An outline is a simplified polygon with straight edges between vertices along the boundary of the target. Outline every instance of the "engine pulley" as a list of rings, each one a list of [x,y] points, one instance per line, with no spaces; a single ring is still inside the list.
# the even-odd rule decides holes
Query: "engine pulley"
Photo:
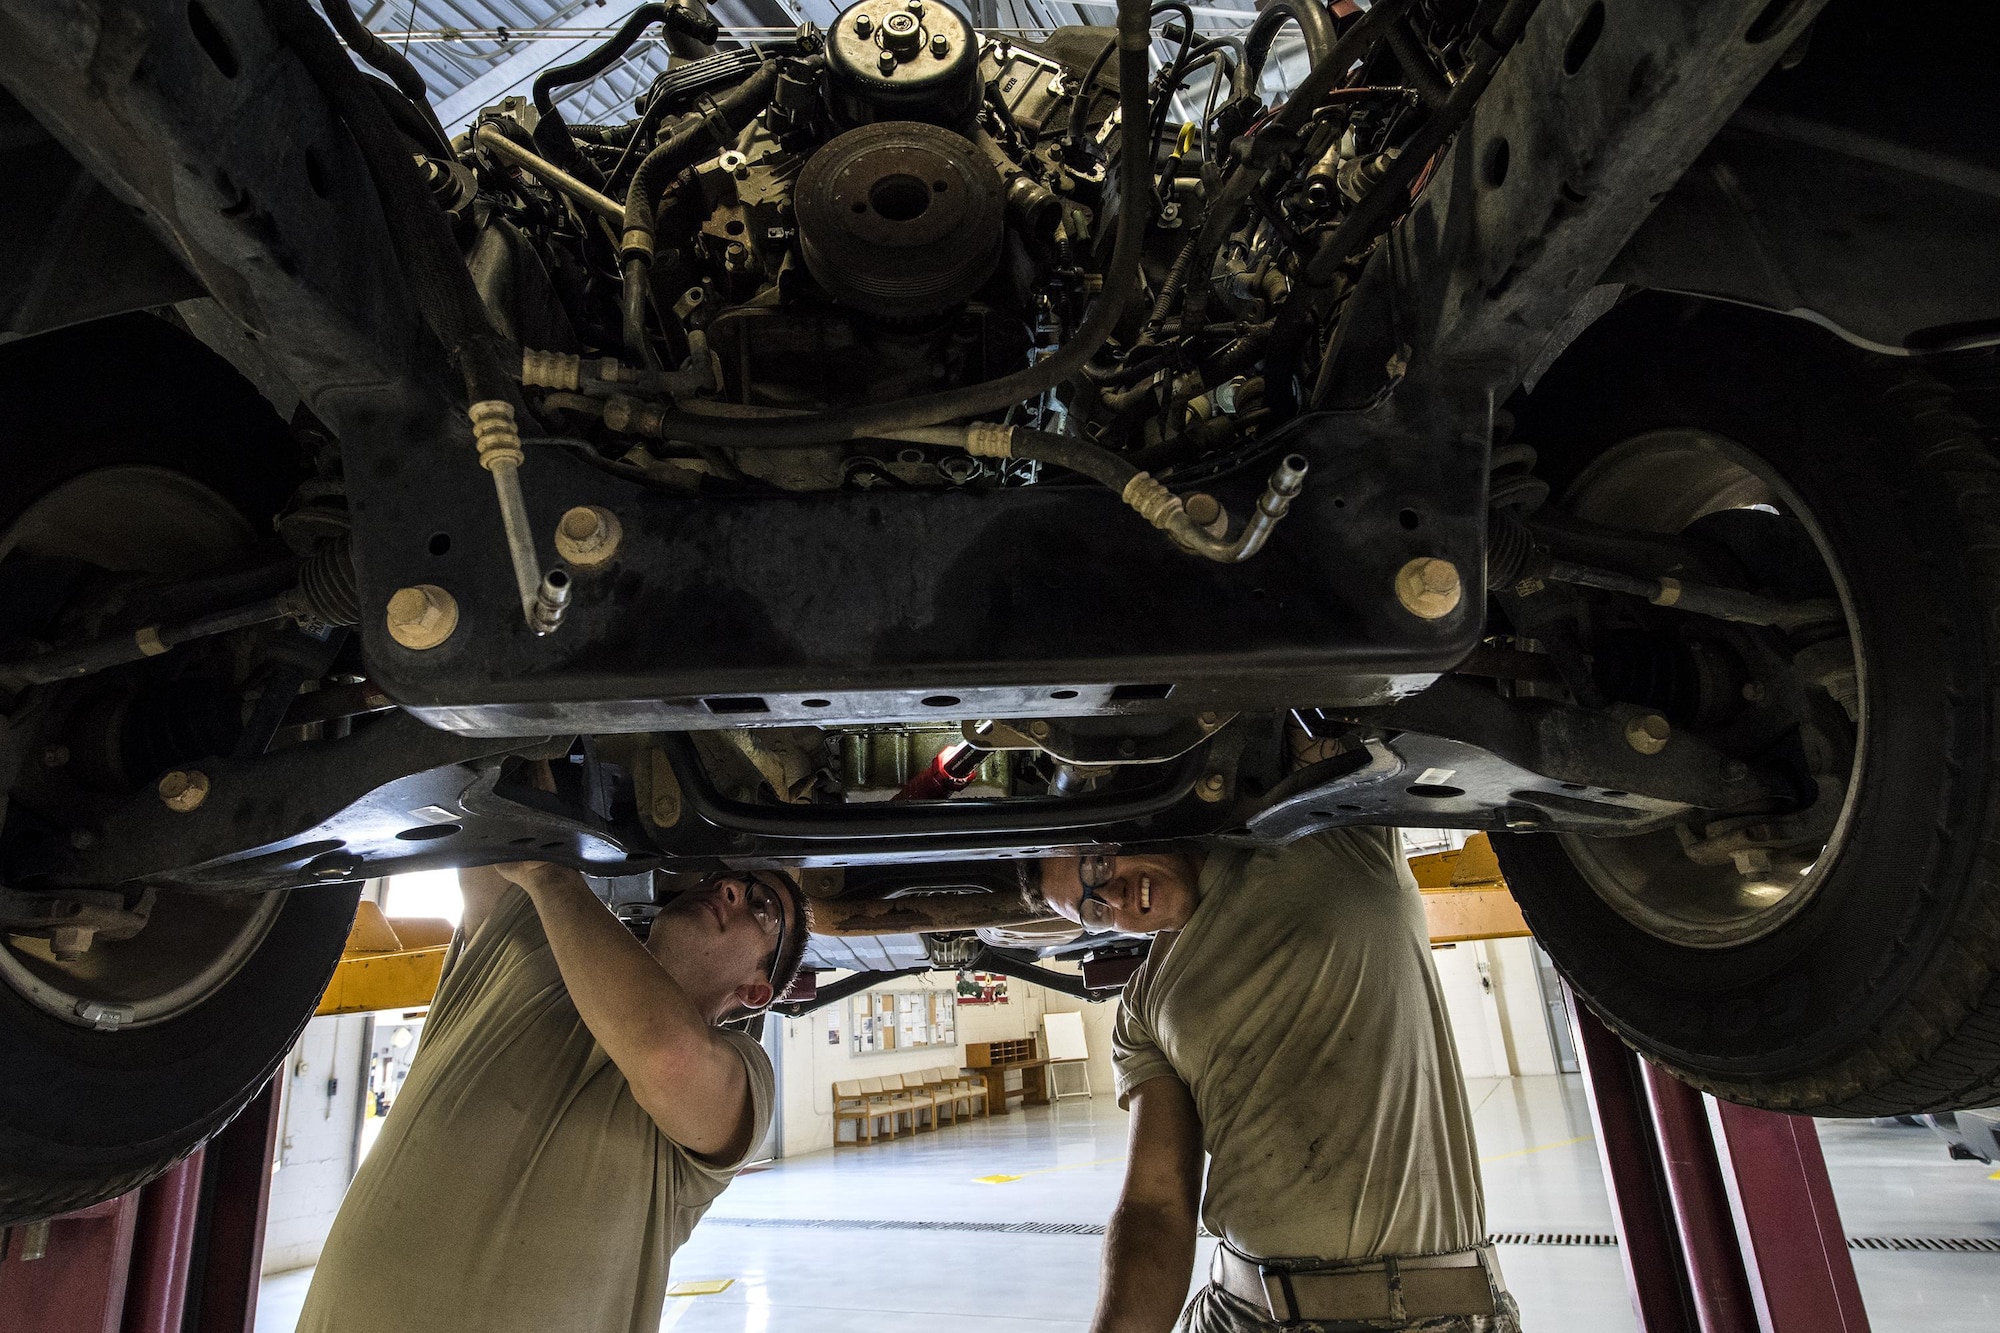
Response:
[[[863,0],[843,11],[828,31],[829,107],[837,121],[850,126],[885,120],[920,120],[966,128],[982,97],[978,42],[966,17],[941,0]]]
[[[833,139],[810,158],[796,181],[794,203],[801,254],[810,273],[837,301],[874,315],[905,319],[935,313],[967,300],[993,272],[1004,242],[1004,199],[999,178],[969,141],[949,131],[916,122],[886,122],[854,129]]]

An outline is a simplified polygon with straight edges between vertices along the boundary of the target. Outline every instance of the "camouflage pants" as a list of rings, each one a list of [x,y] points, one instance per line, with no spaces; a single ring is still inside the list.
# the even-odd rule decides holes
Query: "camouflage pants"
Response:
[[[1520,1333],[1519,1313],[1513,1298],[1503,1292],[1497,1295],[1498,1312],[1494,1315],[1450,1316],[1395,1322],[1373,1321],[1302,1321],[1285,1324],[1272,1319],[1267,1309],[1256,1307],[1212,1283],[1196,1293],[1183,1312],[1176,1333],[1265,1333],[1279,1329],[1287,1333]]]

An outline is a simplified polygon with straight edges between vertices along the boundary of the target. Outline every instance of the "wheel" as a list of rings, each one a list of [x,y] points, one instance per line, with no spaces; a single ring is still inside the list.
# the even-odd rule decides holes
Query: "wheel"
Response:
[[[113,929],[77,948],[77,940],[0,932],[0,1194],[0,1226],[33,1220],[108,1199],[150,1180],[224,1125],[268,1079],[312,1013],[340,954],[359,897],[357,886],[325,886],[267,895],[230,895],[106,885],[109,902],[147,909],[145,925],[124,939]],[[283,426],[244,381],[204,348],[159,319],[125,316],[0,349],[0,590],[48,587],[47,571],[80,567],[173,576],[203,569],[239,553],[297,483],[295,451]],[[144,746],[113,747],[96,770],[98,783],[150,781],[156,773],[126,773],[150,753]],[[44,696],[23,695],[0,710],[0,759],[21,756],[5,729],[33,716]],[[67,367],[97,363],[120,366],[103,393],[71,393]],[[31,633],[54,607],[21,597],[11,634]],[[178,669],[171,655],[128,670],[156,676]],[[96,685],[65,683],[53,703]]]
[[[1534,932],[1586,1003],[1632,1046],[1695,1086],[1740,1104],[1864,1118],[2000,1102],[2000,880],[1994,747],[2000,663],[2000,470],[1945,388],[1908,363],[1864,354],[1799,321],[1649,294],[1629,301],[1587,333],[1519,405],[1517,438],[1539,450],[1553,509],[1616,527],[1702,536],[1733,554],[1762,590],[1788,598],[1837,597],[1845,623],[1793,635],[1705,622],[1723,648],[1688,646],[1700,618],[1639,607],[1640,629],[1585,628],[1582,646],[1609,698],[1661,708],[1716,742],[1754,736],[1769,707],[1789,702],[1791,726],[1745,757],[1791,766],[1818,799],[1793,822],[1810,833],[1789,841],[1746,819],[1620,839],[1544,834],[1495,836],[1495,852]],[[1635,662],[1633,633],[1654,648]]]

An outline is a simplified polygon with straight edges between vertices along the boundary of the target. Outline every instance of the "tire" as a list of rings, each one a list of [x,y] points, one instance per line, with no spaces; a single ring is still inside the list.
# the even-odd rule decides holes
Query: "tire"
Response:
[[[90,954],[110,969],[149,969],[165,990],[178,974],[196,976],[178,1002],[162,1005],[154,1019],[119,1030],[97,1030],[68,1011],[61,987],[40,993],[19,949],[0,960],[0,1227],[35,1220],[112,1198],[154,1178],[226,1124],[268,1080],[312,1014],[343,948],[359,894],[357,885],[298,889],[269,899],[162,893],[151,924],[128,942],[98,943]],[[118,556],[112,567],[170,573],[215,555],[218,547],[263,529],[299,481],[299,451],[281,419],[232,368],[182,331],[153,316],[129,314],[0,347],[0,533],[10,533],[46,497],[108,475],[138,479],[123,501],[143,509],[147,479],[157,480],[176,501]],[[88,393],[76,392],[75,368],[83,364],[117,367]],[[201,945],[217,939],[228,964],[200,973]],[[147,551],[153,532],[165,539],[165,549]]]
[[[102,1032],[58,1020],[27,1002],[12,987],[0,986],[0,1124],[0,1227],[36,1220],[113,1198],[155,1178],[228,1123],[266,1083],[295,1043],[329,981],[355,914],[359,884],[291,889],[258,948],[230,979],[193,1010],[139,1030]]]
[[[1649,293],[1625,303],[1581,338],[1519,407],[1516,438],[1537,447],[1559,508],[1622,443],[1674,430],[1709,432],[1744,448],[1797,499],[1841,588],[1861,670],[1857,749],[1842,826],[1804,872],[1812,892],[1767,929],[1695,943],[1658,928],[1607,885],[1595,841],[1540,834],[1494,836],[1495,852],[1535,934],[1587,1004],[1632,1046],[1698,1088],[1745,1105],[1820,1115],[1878,1117],[2000,1103],[2000,801],[1994,759],[2000,678],[2000,468],[1947,391],[1910,362],[1866,355],[1803,322]],[[1676,884],[1654,877],[1649,891],[1671,895]]]

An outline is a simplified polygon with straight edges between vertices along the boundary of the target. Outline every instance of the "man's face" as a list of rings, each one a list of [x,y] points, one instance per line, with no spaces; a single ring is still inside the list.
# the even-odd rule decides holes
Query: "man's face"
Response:
[[[672,899],[654,921],[648,945],[663,961],[670,959],[675,976],[703,1003],[713,1004],[719,1016],[739,1006],[753,1010],[765,1008],[775,997],[768,970],[779,943],[781,922],[785,941],[796,940],[799,927],[790,895],[777,875],[761,871],[723,874]]]
[[[1055,912],[1093,931],[1113,930],[1130,934],[1148,934],[1181,928],[1194,911],[1199,867],[1193,858],[1181,853],[1045,858],[1040,862],[1042,892]]]

